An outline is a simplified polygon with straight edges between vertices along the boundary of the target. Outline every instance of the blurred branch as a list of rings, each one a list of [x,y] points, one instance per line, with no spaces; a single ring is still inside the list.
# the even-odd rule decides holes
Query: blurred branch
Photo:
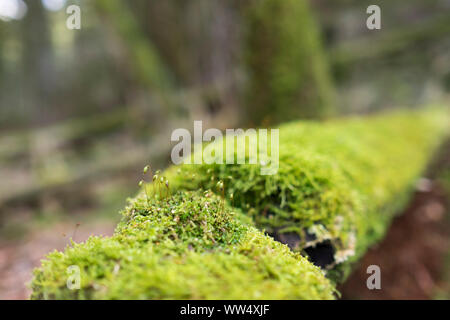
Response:
[[[115,175],[142,167],[143,164],[151,160],[152,164],[161,162],[165,157],[171,146],[161,141],[166,141],[166,135],[161,135],[153,138],[152,143],[147,146],[134,146],[128,150],[123,150],[119,153],[115,152],[113,144],[109,146],[109,150],[104,155],[88,161],[79,161],[80,163],[70,165],[70,170],[66,172],[66,175],[61,176],[56,179],[52,179],[39,182],[38,181],[19,186],[15,188],[5,184],[0,186],[0,209],[4,206],[13,203],[22,202],[38,198],[43,194],[61,192],[68,189],[75,190],[82,188],[86,188],[87,183],[94,182],[104,177],[110,177]],[[41,159],[43,161],[52,162],[53,158]]]
[[[390,31],[386,31],[382,29],[380,35],[372,37],[371,36],[356,40],[343,43],[334,48],[331,54],[334,66],[340,69],[345,68],[352,64],[378,59],[393,55],[401,54],[405,52],[410,48],[425,45],[436,41],[449,35],[450,31],[450,14],[442,14],[422,23],[410,26],[403,27]]]
[[[104,132],[110,132],[124,125],[129,118],[128,110],[124,108],[104,114],[72,120],[61,123],[40,129],[23,130],[14,132],[4,132],[0,139],[0,159],[3,164],[10,159],[16,159],[19,157],[26,157],[30,151],[30,146],[36,142],[35,138],[46,136],[52,137],[53,142],[51,145],[51,150],[46,151],[51,152],[59,148],[73,143],[79,140],[99,135]]]

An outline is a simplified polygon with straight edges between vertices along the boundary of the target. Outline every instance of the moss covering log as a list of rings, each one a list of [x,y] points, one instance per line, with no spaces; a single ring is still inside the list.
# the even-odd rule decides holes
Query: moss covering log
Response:
[[[262,233],[248,223],[248,219],[239,212],[223,206],[223,200],[209,191],[203,192],[179,192],[172,196],[163,197],[142,195],[132,200],[123,213],[124,218],[111,238],[92,237],[82,244],[74,244],[63,253],[56,251],[50,254],[40,269],[35,270],[32,299],[239,299],[243,298],[252,299],[333,299],[333,285],[324,276],[321,270],[308,262],[306,258],[292,252],[285,246]],[[67,267],[77,265],[81,270],[81,290],[67,289]]]
[[[433,153],[448,130],[449,117],[446,110],[432,109],[426,111],[402,111],[367,117],[353,117],[328,121],[324,123],[312,122],[292,122],[280,126],[279,157],[279,169],[276,175],[260,175],[261,165],[185,165],[168,169],[166,176],[172,181],[172,188],[187,190],[214,187],[210,177],[224,181],[227,195],[233,194],[233,206],[241,209],[252,218],[257,227],[278,238],[282,235],[294,250],[305,253],[304,248],[314,248],[317,244],[330,242],[332,253],[331,262],[324,267],[331,269],[345,261],[355,261],[374,243],[382,237],[392,217],[408,200],[417,178],[421,175]],[[334,279],[338,280],[344,277],[339,273]],[[347,269],[348,263],[336,269]],[[229,151],[224,149],[224,160]],[[236,158],[236,152],[231,150]]]
[[[344,271],[384,234],[393,216],[407,201],[417,179],[424,170],[430,158],[448,131],[448,111],[440,109],[431,109],[424,111],[405,111],[373,116],[332,120],[325,123],[307,122],[293,122],[280,126],[279,171],[274,175],[260,175],[260,165],[185,165],[170,168],[163,174],[170,182],[170,190],[174,195],[168,196],[160,184],[150,185],[130,203],[124,212],[124,218],[112,238],[92,238],[82,244],[76,244],[62,252],[53,252],[35,272],[32,298],[130,298],[267,299],[331,299],[335,290],[329,279],[336,281],[343,279]],[[82,271],[82,290],[66,289],[66,268],[71,265],[79,265]],[[314,266],[314,250],[325,243],[332,249],[332,262],[322,266],[327,278],[318,267]],[[278,237],[293,238],[291,250],[258,229]],[[223,194],[217,191],[217,181],[223,181]]]

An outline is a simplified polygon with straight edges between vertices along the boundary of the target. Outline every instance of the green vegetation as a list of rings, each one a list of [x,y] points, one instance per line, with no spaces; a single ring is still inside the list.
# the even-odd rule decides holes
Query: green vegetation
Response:
[[[257,125],[263,122],[272,124],[299,118],[322,118],[332,113],[334,90],[321,44],[318,28],[306,1],[292,0],[263,0],[250,2],[244,11],[246,28],[246,48],[245,61],[248,71],[249,80],[246,105],[252,122]]]
[[[249,224],[248,218],[237,212],[232,212],[229,207],[223,208],[221,199],[209,191],[199,192],[179,192],[172,196],[161,200],[157,194],[148,199],[145,194],[131,200],[123,213],[124,217],[112,238],[93,237],[82,244],[74,244],[63,253],[57,252],[51,253],[40,269],[36,270],[32,286],[34,299],[193,299],[238,299],[242,298],[265,299],[333,299],[333,287],[320,270],[298,254],[293,253],[285,246],[264,235]],[[67,276],[66,271],[72,264],[81,268],[81,290],[69,290],[66,286]]]
[[[335,249],[334,260],[339,263],[352,257],[352,261],[361,256],[369,246],[382,237],[393,215],[405,204],[416,180],[422,172],[448,127],[448,118],[446,112],[438,109],[421,112],[408,111],[364,118],[337,119],[325,123],[307,122],[292,122],[280,127],[279,153],[280,157],[279,172],[275,175],[260,175],[260,165],[186,165],[169,169],[166,173],[174,189],[192,190],[214,188],[215,180],[224,180],[227,195],[234,194],[232,205],[241,209],[254,220],[257,227],[271,233],[297,233],[300,240],[296,249],[300,252],[303,248],[330,238]],[[309,243],[307,234],[312,235],[317,239]]]
[[[35,273],[32,298],[184,298],[211,299],[215,298],[316,299],[333,298],[334,288],[318,269],[302,255],[305,247],[328,239],[334,248],[334,262],[327,276],[334,280],[343,279],[342,271],[348,271],[351,262],[359,258],[369,246],[382,237],[392,217],[406,202],[412,188],[448,129],[448,113],[440,109],[431,110],[399,112],[365,118],[338,119],[324,123],[306,122],[294,122],[280,126],[280,166],[277,175],[260,176],[260,165],[187,165],[169,168],[163,175],[170,181],[171,196],[163,195],[152,184],[128,205],[124,213],[124,217],[112,238],[92,238],[83,244],[74,244],[63,253],[53,252]],[[66,267],[77,264],[82,270],[82,290],[71,291],[66,288]],[[255,228],[272,233],[292,233],[298,235],[300,241],[293,252]],[[307,235],[313,235],[315,240],[308,239]]]

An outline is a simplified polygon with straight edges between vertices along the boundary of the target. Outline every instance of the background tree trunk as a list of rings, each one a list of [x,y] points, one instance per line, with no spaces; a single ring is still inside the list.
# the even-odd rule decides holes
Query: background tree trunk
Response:
[[[246,46],[244,54],[249,79],[246,101],[246,105],[249,122],[258,125],[265,123],[271,124],[299,118],[323,118],[333,113],[333,102],[334,90],[322,48],[319,32],[311,13],[307,1],[299,0],[262,0],[251,2],[243,8]]]

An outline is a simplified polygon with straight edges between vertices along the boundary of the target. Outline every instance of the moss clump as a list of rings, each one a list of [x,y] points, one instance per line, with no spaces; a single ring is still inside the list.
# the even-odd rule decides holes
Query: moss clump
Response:
[[[74,244],[63,252],[52,252],[36,271],[32,284],[34,299],[225,299],[282,299],[286,298],[305,299],[333,299],[334,288],[319,269],[297,254],[291,252],[287,247],[265,235],[247,223],[248,218],[224,205],[221,198],[208,191],[198,192],[181,192],[160,201],[157,196],[149,197],[142,195],[129,201],[129,205],[123,212],[124,217],[111,238],[92,237],[83,244]],[[81,290],[69,290],[66,286],[67,276],[66,271],[70,265],[77,265],[81,271]]]
[[[334,89],[324,55],[318,29],[306,0],[258,0],[250,1],[245,5],[244,14],[246,27],[245,38],[246,47],[245,62],[248,73],[247,105],[253,121],[257,124],[266,123],[272,124],[298,118],[322,118],[331,114],[334,96]]]
[[[367,248],[382,236],[395,212],[404,205],[417,178],[423,171],[430,157],[448,130],[448,114],[446,110],[436,110],[400,112],[364,118],[352,118],[335,120],[324,123],[294,122],[280,126],[280,163],[277,175],[260,175],[260,165],[187,165],[169,168],[164,174],[170,181],[172,196],[164,195],[153,184],[130,202],[113,237],[109,238],[94,237],[82,244],[76,244],[62,252],[52,252],[35,272],[32,298],[147,299],[333,299],[334,287],[321,271],[299,253],[307,252],[305,248],[326,240],[334,248],[332,269],[326,275],[334,280],[343,279],[342,272],[348,271],[349,263],[359,258]],[[66,268],[75,264],[81,268],[81,290],[66,289]],[[258,230],[264,229],[271,233],[295,235],[300,239],[294,251]],[[220,198],[211,191],[217,189],[218,181],[223,181],[223,194]]]
[[[344,261],[357,259],[366,249],[383,235],[392,217],[405,203],[413,186],[448,128],[448,114],[441,109],[420,112],[407,111],[362,118],[355,117],[330,121],[325,123],[305,122],[292,122],[280,127],[279,155],[280,161],[278,173],[274,175],[260,175],[260,165],[186,165],[171,168],[165,173],[172,182],[172,188],[184,190],[213,187],[216,180],[224,180],[227,195],[234,194],[232,205],[240,209],[253,219],[257,227],[270,233],[298,235],[297,251],[330,238],[334,251],[334,260],[337,264]]]

